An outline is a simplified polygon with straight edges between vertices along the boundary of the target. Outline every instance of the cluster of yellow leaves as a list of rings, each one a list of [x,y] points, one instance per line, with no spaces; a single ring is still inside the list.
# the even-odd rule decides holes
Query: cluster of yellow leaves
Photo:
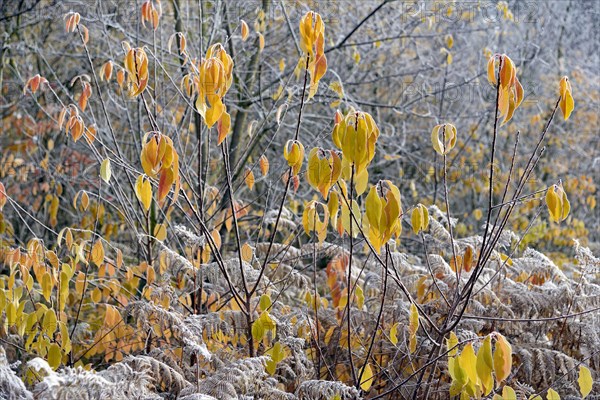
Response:
[[[312,11],[308,11],[300,21],[300,45],[303,52],[308,58],[308,71],[311,77],[309,93],[308,99],[313,97],[317,92],[318,86],[320,80],[326,72],[327,68],[327,60],[324,51],[324,33],[325,27],[321,15]]]
[[[275,338],[276,332],[276,324],[270,315],[268,311],[264,311],[260,314],[259,318],[254,321],[252,325],[252,336],[255,341],[255,345],[259,344],[261,340],[267,340],[267,334],[270,334],[271,338]]]
[[[158,200],[160,204],[165,199],[173,184],[175,184],[175,192],[174,199],[176,199],[178,194],[180,185],[179,172],[179,158],[171,139],[165,135],[155,132],[145,134],[144,143],[140,157],[142,166],[145,173],[151,178],[155,178],[160,175],[158,189]]]
[[[310,236],[310,232],[314,231],[317,235],[318,240],[321,244],[325,240],[327,233],[327,229],[329,218],[329,210],[327,205],[321,203],[313,200],[305,207],[303,214],[303,226],[306,234]],[[317,209],[319,205],[323,213],[322,219],[319,215]]]
[[[574,108],[574,100],[572,96],[572,92],[570,80],[565,76],[560,80],[559,87],[560,97],[560,101],[559,105],[563,114],[564,120],[568,119]]]
[[[126,54],[124,62],[125,70],[127,74],[128,93],[131,97],[135,97],[141,94],[147,86],[149,78],[148,61],[147,55],[143,48],[131,48],[128,42],[124,42],[123,44]]]
[[[489,82],[494,86],[498,85],[497,75],[500,78],[499,89],[498,107],[500,115],[504,117],[503,124],[509,121],[512,117],[515,111],[520,105],[524,97],[524,90],[516,75],[516,68],[512,60],[505,54],[495,54],[489,58],[487,69],[488,77]],[[499,70],[496,74],[496,65],[499,64]]]
[[[324,198],[328,199],[328,194],[332,186],[336,184],[341,174],[342,164],[340,157],[335,151],[318,148],[313,148],[309,154],[308,161],[308,165],[307,178],[309,183],[314,189],[319,191]]]
[[[335,125],[332,134],[333,143],[342,151],[342,175],[345,179],[349,179],[353,167],[356,174],[356,187],[359,195],[366,189],[368,178],[367,167],[374,157],[375,151],[375,145],[380,133],[379,129],[371,115],[365,112],[357,111],[351,107],[345,117],[337,110],[335,117]]]
[[[377,185],[372,186],[366,198],[365,204],[366,210],[366,218],[364,221],[366,228],[367,237],[375,249],[379,252],[382,246],[388,242],[393,236],[398,237],[402,231],[401,222],[402,210],[400,193],[398,188],[390,181],[380,181]]]
[[[47,359],[51,367],[55,369],[61,364],[63,356],[71,351],[71,343],[65,316],[65,310],[69,296],[69,283],[74,274],[74,266],[70,263],[61,263],[54,251],[44,249],[42,242],[36,238],[27,243],[25,251],[18,248],[10,249],[4,252],[0,258],[8,269],[7,274],[0,279],[0,309],[6,316],[5,323],[6,328],[14,328],[14,332],[24,339],[23,347],[28,351],[34,352]],[[32,307],[26,307],[34,291],[40,294],[39,298]],[[19,274],[22,284],[16,284]],[[34,282],[39,283],[34,288]]]
[[[435,151],[440,155],[444,155],[454,148],[457,140],[457,131],[455,126],[451,124],[441,124],[434,127],[432,131],[431,138],[432,144]]]
[[[207,50],[206,57],[196,62],[192,62],[193,72],[183,77],[181,85],[185,87],[188,94],[197,93],[195,104],[196,108],[210,129],[217,122],[218,138],[218,144],[221,144],[229,132],[231,127],[231,119],[223,100],[233,81],[233,61],[231,57],[220,43],[216,43]]]
[[[587,397],[592,390],[593,382],[590,371],[587,367],[581,365],[579,369],[579,375],[578,382],[580,391],[582,395],[582,399]],[[515,391],[509,386],[505,385],[503,388],[501,395],[495,394],[491,400],[515,400],[518,398]],[[560,400],[561,398],[559,394],[553,389],[549,388],[546,394],[546,400]],[[528,398],[531,400],[542,400],[541,395],[532,395]]]
[[[266,361],[265,365],[265,369],[270,375],[274,375],[276,370],[277,364],[283,360],[286,356],[285,348],[280,342],[276,342],[270,349],[265,352],[265,355],[270,357],[270,360]]]
[[[589,369],[583,365],[579,365],[579,376],[577,381],[579,386],[579,389],[583,400],[592,392],[594,382]],[[495,394],[492,400],[516,400],[517,398],[515,391],[510,386],[504,386],[503,388],[502,395]],[[561,398],[558,392],[551,388],[549,388],[546,393],[546,400],[560,400]],[[541,395],[532,395],[528,398],[531,400],[542,400]]]
[[[489,395],[494,388],[494,376],[498,386],[510,376],[512,365],[512,348],[504,336],[498,333],[493,333],[485,337],[476,355],[472,342],[468,343],[458,356],[458,337],[452,332],[447,340],[448,354],[448,370],[452,379],[450,390],[450,396],[456,396],[460,394],[462,398],[474,397],[478,398]],[[492,354],[492,337],[496,340],[494,352]]]
[[[561,183],[551,186],[547,191],[545,200],[547,205],[551,220],[558,223],[566,219],[570,211],[570,203],[564,190]]]

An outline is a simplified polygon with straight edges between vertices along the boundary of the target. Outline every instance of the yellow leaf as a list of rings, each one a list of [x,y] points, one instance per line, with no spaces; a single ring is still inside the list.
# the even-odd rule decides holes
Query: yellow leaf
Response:
[[[260,298],[259,304],[261,309],[261,310],[266,311],[270,308],[271,304],[271,299],[269,295],[267,294],[263,294]]]
[[[41,288],[42,286],[42,293],[46,301],[50,301],[50,298],[53,286],[51,275],[47,272],[46,271],[42,277]]]
[[[112,174],[111,167],[110,159],[107,158],[102,161],[100,171],[100,175],[103,180],[107,183],[109,183]]]
[[[246,186],[250,189],[248,190],[253,190],[253,189],[255,182],[255,178],[252,170],[248,168],[246,168],[245,176],[245,180]]]
[[[301,169],[304,157],[304,147],[302,143],[296,140],[289,140],[284,147],[284,157],[288,163],[289,166],[292,167],[292,171],[293,175],[297,175]]]
[[[242,259],[244,262],[249,263],[252,261],[253,255],[253,249],[248,243],[244,243],[244,244],[241,249]]]
[[[99,266],[103,263],[105,254],[102,242],[101,240],[97,240],[92,247],[91,252],[91,261],[98,266]]]
[[[414,234],[418,234],[421,231],[427,230],[429,223],[429,214],[427,209],[423,204],[418,204],[413,210],[411,217],[411,222]]]
[[[504,336],[498,333],[496,335],[497,339],[496,340],[495,350],[493,355],[493,359],[494,369],[496,376],[496,382],[499,384],[507,378],[510,374],[512,366],[512,348]]]
[[[421,228],[423,221],[423,216],[420,207],[416,206],[413,210],[411,216],[411,222],[414,234],[417,235],[421,229]]]
[[[62,357],[62,353],[60,347],[57,343],[52,343],[48,349],[47,357],[48,359],[48,363],[51,368],[55,370],[60,366]]]
[[[231,129],[231,117],[229,113],[225,111],[223,111],[220,117],[217,122],[218,138],[217,144],[220,145],[228,135]]]
[[[263,35],[259,32],[258,34],[259,40],[259,52],[262,52],[265,46],[265,40]]]
[[[504,88],[509,86],[513,84],[516,70],[513,62],[507,55],[503,54],[502,59],[500,73],[500,85]]]
[[[559,104],[563,114],[564,120],[568,120],[574,108],[574,102],[571,91],[571,85],[569,79],[565,76],[560,80],[559,87],[561,99]]]
[[[83,294],[85,286],[84,287],[86,279],[85,278],[85,274],[81,271],[80,270],[76,279],[75,286],[77,294],[81,296]]]
[[[361,286],[357,285],[356,286],[355,293],[357,305],[357,307],[359,310],[363,308],[365,299],[364,292]]]
[[[89,205],[89,194],[88,196],[87,192],[84,191],[82,192],[81,201],[81,206],[84,211],[88,209]]]
[[[419,326],[419,317],[418,310],[415,304],[412,302],[410,309],[409,328],[410,332],[409,349],[412,354],[416,351],[417,342],[417,338],[416,334],[418,330]]]
[[[448,367],[451,375],[453,379],[450,388],[450,396],[455,396],[462,392],[463,388],[466,384],[468,379],[466,372],[461,363],[460,357],[458,357],[449,359]]]
[[[468,343],[463,349],[460,355],[460,363],[463,367],[469,380],[474,386],[479,384],[479,379],[477,374],[476,363],[476,356],[473,347],[472,343]]]
[[[252,328],[252,337],[256,342],[260,342],[266,334],[266,333],[271,332],[272,336],[275,337],[275,332],[276,326],[274,322],[267,311],[263,311],[258,319],[253,323]]]
[[[360,196],[360,195],[364,193],[368,185],[369,174],[366,168],[356,174],[355,179],[355,183],[356,195]]]
[[[265,370],[271,375],[275,374],[277,364],[283,360],[285,356],[285,352],[283,347],[280,342],[276,342],[273,347],[265,352],[265,356],[266,355],[270,356],[270,360],[266,361]]]
[[[60,286],[58,296],[59,294],[59,305],[58,312],[60,313],[64,308],[65,307],[69,292],[69,282],[70,278],[67,273],[66,271],[62,271],[60,275]]]
[[[267,157],[263,154],[260,158],[259,161],[259,165],[262,176],[266,176],[268,174],[269,168],[269,161]]]
[[[214,242],[217,249],[220,249],[222,241],[221,238],[221,236],[218,230],[217,229],[213,229],[215,230],[211,231],[211,236]]]
[[[51,309],[46,310],[43,320],[43,329],[46,334],[50,336],[52,336],[56,330],[57,328],[57,318],[55,313],[53,309],[49,308]]]
[[[416,334],[418,330],[419,326],[419,316],[418,309],[414,303],[411,303],[410,310],[409,330],[412,334]]]
[[[121,250],[119,249],[117,249],[116,262],[116,267],[120,269],[123,263],[123,255]]]
[[[208,127],[212,127],[215,123],[221,119],[221,117],[225,111],[225,106],[222,101],[220,97],[216,95],[211,95],[207,97],[209,97],[211,106],[206,110],[205,117],[205,121]],[[224,138],[225,135],[219,135],[218,145],[220,144]]]
[[[487,72],[488,80],[493,86],[497,86],[497,81],[495,69],[496,61],[496,57],[495,55],[491,55],[488,60],[487,68]]]
[[[502,399],[505,400],[517,400],[517,397],[515,391],[509,386],[504,386],[502,393]]]
[[[584,365],[580,365],[579,370],[579,375],[578,380],[579,388],[583,398],[587,397],[591,393],[593,386],[593,381],[590,370]]]
[[[394,323],[396,324],[393,324],[390,330],[389,336],[392,343],[392,344],[397,345],[398,341],[397,336],[398,323]]]
[[[456,355],[458,351],[458,339],[455,333],[452,330],[448,339],[446,339],[448,352],[448,357],[452,357]]]
[[[551,186],[547,191],[545,200],[547,205],[551,220],[558,223],[566,219],[570,211],[570,203],[563,188],[562,189],[562,184],[559,183]]]
[[[13,302],[9,302],[6,307],[6,314],[8,325],[11,326],[15,324],[17,319],[17,307],[15,303]]]
[[[370,364],[366,364],[363,371],[362,378],[360,383],[360,387],[363,391],[367,392],[370,388],[372,384],[373,378],[373,372],[371,367]]]
[[[329,88],[335,92],[340,98],[343,98],[344,96],[344,92],[342,83],[338,80],[337,80],[330,83]]]
[[[438,154],[443,155],[448,153],[455,146],[457,138],[457,131],[454,125],[450,124],[442,124],[434,127],[432,131],[431,138],[432,144],[434,149]]]
[[[154,232],[153,234],[156,239],[161,242],[165,240],[167,236],[167,229],[165,224],[157,224],[154,228]]]
[[[96,288],[92,291],[91,296],[92,302],[97,304],[98,303],[100,302],[102,297],[102,293],[100,289],[98,288]]]
[[[247,24],[244,20],[241,20],[240,25],[241,23],[241,35],[242,41],[246,41],[248,37],[249,33],[249,28]]]
[[[135,190],[136,195],[138,199],[142,204],[145,210],[148,211],[151,205],[152,197],[152,191],[150,181],[142,175],[140,175],[136,181]]]
[[[153,284],[152,283],[155,281],[156,273],[153,267],[152,266],[148,266],[146,272],[146,281],[148,286]]]
[[[491,337],[488,335],[484,340],[482,345],[479,350],[477,354],[476,365],[477,374],[480,380],[483,387],[483,394],[487,396],[493,389],[494,384],[492,372],[493,370],[492,349],[491,344]]]
[[[547,400],[560,400],[561,398],[559,394],[555,391],[553,389],[549,389],[546,396]]]

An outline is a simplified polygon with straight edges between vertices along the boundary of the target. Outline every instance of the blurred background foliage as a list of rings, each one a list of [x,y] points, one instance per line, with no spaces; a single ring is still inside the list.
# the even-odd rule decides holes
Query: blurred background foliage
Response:
[[[559,254],[569,251],[571,237],[595,248],[599,239],[598,181],[600,166],[598,137],[599,85],[597,40],[599,4],[595,1],[509,2],[415,2],[403,1],[350,3],[345,1],[277,1],[211,2],[163,1],[160,27],[154,32],[142,26],[134,1],[72,2],[27,0],[2,3],[0,70],[1,94],[0,179],[24,208],[19,215],[3,213],[0,228],[3,238],[23,243],[33,230],[40,238],[49,235],[35,220],[55,229],[76,223],[89,229],[98,210],[103,236],[129,242],[134,234],[118,212],[103,205],[97,210],[94,200],[85,214],[76,213],[69,201],[82,189],[95,191],[95,162],[82,144],[70,144],[54,123],[61,108],[45,94],[36,98],[22,96],[25,80],[37,73],[47,78],[64,99],[79,97],[82,88],[72,80],[91,72],[80,51],[80,43],[57,22],[69,10],[77,10],[94,36],[90,42],[97,71],[108,60],[120,60],[122,41],[149,47],[160,61],[160,83],[151,89],[160,107],[158,120],[184,156],[191,156],[201,147],[208,167],[207,183],[221,192],[224,181],[216,146],[205,146],[209,139],[175,91],[184,71],[167,41],[177,31],[184,32],[189,50],[197,55],[211,43],[222,42],[232,53],[237,74],[227,102],[232,114],[231,162],[235,185],[242,183],[244,167],[265,154],[279,175],[285,170],[278,152],[293,131],[302,83],[297,71],[298,41],[294,22],[310,8],[322,13],[327,27],[326,53],[331,66],[305,115],[300,134],[307,148],[317,145],[327,148],[335,110],[354,106],[373,114],[382,132],[370,177],[391,179],[399,186],[405,202],[442,205],[441,162],[429,144],[430,126],[449,119],[458,127],[459,139],[449,165],[449,187],[460,234],[469,234],[482,227],[481,212],[485,207],[486,186],[484,150],[490,146],[493,90],[484,78],[485,64],[491,52],[510,53],[525,89],[525,101],[512,122],[501,133],[500,156],[495,165],[501,178],[496,180],[497,190],[504,186],[512,152],[507,138],[521,131],[520,149],[532,149],[557,97],[557,80],[564,75],[570,75],[576,102],[575,114],[567,123],[551,126],[546,155],[529,182],[530,193],[562,179],[574,209],[566,222],[558,226],[537,219],[522,243]],[[150,126],[138,103],[119,95],[115,81],[106,83],[108,110],[124,154],[136,164],[139,138]],[[271,177],[257,180],[258,191],[244,193],[245,203],[257,210],[275,209],[277,186]],[[539,195],[520,204],[511,228],[521,233],[542,203]],[[106,123],[101,116],[97,95],[89,99],[99,138],[109,140]],[[241,42],[240,19],[250,22],[250,40]],[[192,183],[196,181],[197,165],[184,165]],[[297,197],[307,199],[315,194],[303,184]],[[260,53],[258,33],[264,35],[265,47]],[[419,252],[408,238],[402,245]],[[264,9],[264,18],[259,21],[256,9]],[[284,115],[277,124],[278,109]],[[518,168],[527,160],[517,159]]]

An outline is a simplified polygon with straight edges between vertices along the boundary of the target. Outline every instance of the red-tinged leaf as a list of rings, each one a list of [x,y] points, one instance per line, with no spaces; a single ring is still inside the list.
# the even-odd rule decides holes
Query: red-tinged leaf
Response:
[[[217,125],[218,135],[218,143],[216,144],[220,145],[227,136],[229,134],[231,127],[231,121],[230,114],[225,111],[224,110],[221,116],[221,117],[218,121]]]
[[[174,175],[172,169],[167,169],[162,172],[159,180],[158,191],[158,200],[160,204],[165,199],[169,192],[174,181]]]

